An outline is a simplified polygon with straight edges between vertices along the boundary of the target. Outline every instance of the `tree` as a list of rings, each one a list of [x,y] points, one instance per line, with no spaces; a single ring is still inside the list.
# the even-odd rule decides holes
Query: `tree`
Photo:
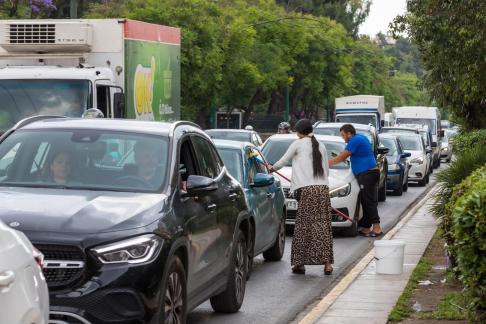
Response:
[[[393,28],[396,35],[407,32],[418,47],[425,71],[424,84],[432,96],[440,106],[449,108],[455,115],[464,118],[467,128],[486,128],[486,122],[486,60],[486,33],[486,2],[482,0],[466,0],[462,1],[446,0],[407,0],[408,13],[395,19]]]

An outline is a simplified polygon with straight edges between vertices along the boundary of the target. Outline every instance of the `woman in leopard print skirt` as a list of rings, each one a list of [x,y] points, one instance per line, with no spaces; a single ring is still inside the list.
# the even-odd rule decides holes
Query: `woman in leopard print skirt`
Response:
[[[292,245],[291,257],[292,271],[301,274],[305,273],[305,265],[324,265],[324,272],[328,275],[332,273],[333,253],[333,242],[331,222],[331,209],[328,182],[329,171],[326,148],[312,135],[312,123],[307,119],[302,119],[294,126],[299,139],[292,143],[282,158],[271,167],[269,171],[276,171],[292,161],[292,170],[291,189],[295,194],[298,204],[297,214]]]

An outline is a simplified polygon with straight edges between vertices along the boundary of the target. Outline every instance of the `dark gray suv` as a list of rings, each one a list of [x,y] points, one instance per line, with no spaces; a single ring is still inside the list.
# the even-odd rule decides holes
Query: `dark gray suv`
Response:
[[[33,117],[20,123],[0,137],[0,219],[10,226],[22,231],[46,257],[44,273],[50,289],[51,319],[58,321],[92,323],[185,323],[186,313],[209,298],[215,311],[236,312],[243,302],[247,274],[249,226],[247,207],[241,185],[229,175],[209,137],[194,124],[184,122],[168,123],[126,120],[83,119]]]

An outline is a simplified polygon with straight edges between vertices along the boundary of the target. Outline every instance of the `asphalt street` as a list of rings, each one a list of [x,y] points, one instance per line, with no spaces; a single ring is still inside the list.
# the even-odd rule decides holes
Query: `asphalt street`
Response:
[[[342,237],[336,234],[334,244],[335,261],[333,274],[329,276],[324,275],[322,266],[306,266],[306,275],[295,275],[290,272],[290,248],[292,237],[287,235],[285,258],[279,262],[265,262],[261,256],[256,257],[252,276],[247,285],[244,303],[240,311],[234,314],[218,314],[213,312],[209,302],[204,303],[189,314],[188,323],[193,324],[199,323],[210,324],[243,324],[253,323],[257,324],[288,323],[293,320],[320,296],[335,285],[339,278],[351,265],[362,257],[368,250],[372,248],[374,239],[362,237],[348,238]],[[392,228],[408,210],[435,183],[432,176],[429,186],[421,187],[411,184],[408,191],[400,197],[388,195],[386,201],[379,204],[379,211],[383,228],[385,232]]]

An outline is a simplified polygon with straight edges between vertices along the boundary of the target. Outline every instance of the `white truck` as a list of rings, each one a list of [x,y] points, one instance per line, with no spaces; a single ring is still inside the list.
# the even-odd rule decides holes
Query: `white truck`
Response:
[[[385,104],[383,96],[367,95],[356,95],[354,96],[341,97],[335,99],[335,121],[342,123],[355,123],[359,124],[372,125],[378,130],[382,127],[382,120],[385,113]]]
[[[178,120],[180,116],[180,29],[124,19],[88,19],[84,20],[0,20],[0,134],[23,118],[35,115],[59,115],[80,117],[84,111],[90,108],[96,108],[102,111],[107,118],[131,118],[151,120]]]
[[[441,140],[444,134],[441,128],[441,113],[438,107],[411,106],[405,106],[403,107],[396,107],[392,109],[393,117],[395,125],[399,126],[404,124],[427,125],[432,137],[433,163],[434,168],[440,167],[440,158]]]

